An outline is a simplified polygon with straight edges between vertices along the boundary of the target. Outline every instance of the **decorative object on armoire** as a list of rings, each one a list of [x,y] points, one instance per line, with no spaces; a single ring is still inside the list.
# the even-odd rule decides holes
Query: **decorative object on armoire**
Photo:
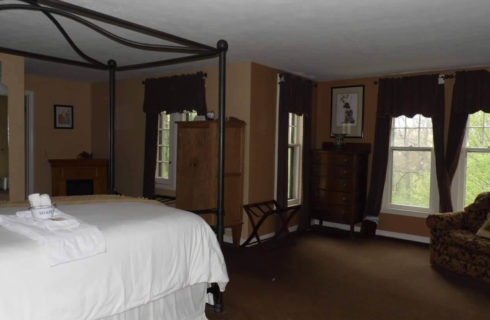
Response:
[[[54,128],[59,129],[73,129],[74,127],[74,123],[73,106],[69,105],[54,105]]]
[[[212,209],[217,207],[217,191],[218,173],[217,168],[218,156],[218,140],[219,120],[210,120],[208,121],[191,121],[177,122],[178,126],[176,197],[176,207],[184,210],[195,211]],[[233,243],[239,246],[242,226],[244,151],[244,136],[245,122],[235,118],[230,118],[225,123],[225,162],[224,183],[225,187],[224,200],[224,226],[232,228]],[[201,215],[210,225],[215,226],[217,222],[215,213]]]
[[[363,134],[364,95],[364,85],[355,86],[333,87],[331,89],[331,129],[330,133],[331,137],[335,137],[338,134],[343,134],[347,137],[361,138]]]
[[[108,160],[104,159],[50,159],[49,161],[51,166],[52,176],[52,196],[80,195],[97,194],[107,194]]]
[[[370,152],[370,144],[366,143],[346,143],[344,149],[338,150],[334,143],[324,142],[322,150],[313,150],[312,165],[311,192],[311,218],[338,223],[349,224],[351,233],[353,235],[355,224],[362,221],[366,198],[367,172],[368,156]]]
[[[78,154],[76,159],[82,160],[91,159],[93,158],[93,154],[91,153],[85,152],[87,151],[83,151],[79,154]]]

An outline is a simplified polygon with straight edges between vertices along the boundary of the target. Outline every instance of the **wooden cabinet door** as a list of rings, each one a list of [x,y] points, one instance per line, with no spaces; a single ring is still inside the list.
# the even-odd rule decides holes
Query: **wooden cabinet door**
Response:
[[[183,209],[190,210],[206,209],[216,207],[216,166],[217,168],[216,155],[217,151],[213,133],[215,131],[209,129],[209,125],[192,126],[179,125],[178,139],[177,170],[176,206]]]

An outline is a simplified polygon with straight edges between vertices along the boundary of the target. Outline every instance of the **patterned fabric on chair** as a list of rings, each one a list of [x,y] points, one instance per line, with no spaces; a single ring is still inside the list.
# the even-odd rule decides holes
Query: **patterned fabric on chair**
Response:
[[[466,207],[464,211],[449,213],[430,214],[427,218],[426,223],[431,232],[431,246],[430,255],[431,263],[461,274],[466,274],[478,279],[482,280],[490,284],[490,239],[477,236],[476,233],[486,220],[490,209],[490,192],[486,192],[477,196],[474,203]]]

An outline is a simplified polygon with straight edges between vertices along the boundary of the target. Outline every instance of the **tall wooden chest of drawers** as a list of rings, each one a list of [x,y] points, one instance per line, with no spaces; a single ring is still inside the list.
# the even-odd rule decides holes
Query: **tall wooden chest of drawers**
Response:
[[[316,219],[345,224],[349,224],[352,234],[355,224],[362,221],[366,199],[367,181],[367,171],[368,157],[370,150],[370,144],[364,143],[354,143],[346,144],[343,149],[337,150],[333,143],[324,143],[321,150],[314,150],[312,158],[311,197],[311,217]]]

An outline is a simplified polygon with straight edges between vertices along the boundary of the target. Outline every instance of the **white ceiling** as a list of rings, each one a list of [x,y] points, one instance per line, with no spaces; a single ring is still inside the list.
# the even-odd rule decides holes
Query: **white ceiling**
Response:
[[[226,39],[229,44],[228,62],[252,61],[304,76],[318,81],[344,79],[432,70],[440,70],[490,65],[490,0],[201,0],[72,0],[67,2],[75,4],[209,45],[215,46],[218,39]],[[76,57],[54,28],[40,13],[28,12],[0,11],[0,46],[17,48],[47,54],[55,53],[68,58]],[[117,61],[127,63],[144,62],[163,56],[154,52],[149,53],[123,47],[69,22],[67,29],[83,50],[103,61],[113,58]],[[28,59],[26,63],[27,72],[32,73],[85,80],[104,80],[107,76],[106,72],[98,72]],[[119,77],[156,74],[170,71],[191,69],[217,63],[217,58],[203,62],[121,73]],[[0,3],[16,3],[9,0]]]

